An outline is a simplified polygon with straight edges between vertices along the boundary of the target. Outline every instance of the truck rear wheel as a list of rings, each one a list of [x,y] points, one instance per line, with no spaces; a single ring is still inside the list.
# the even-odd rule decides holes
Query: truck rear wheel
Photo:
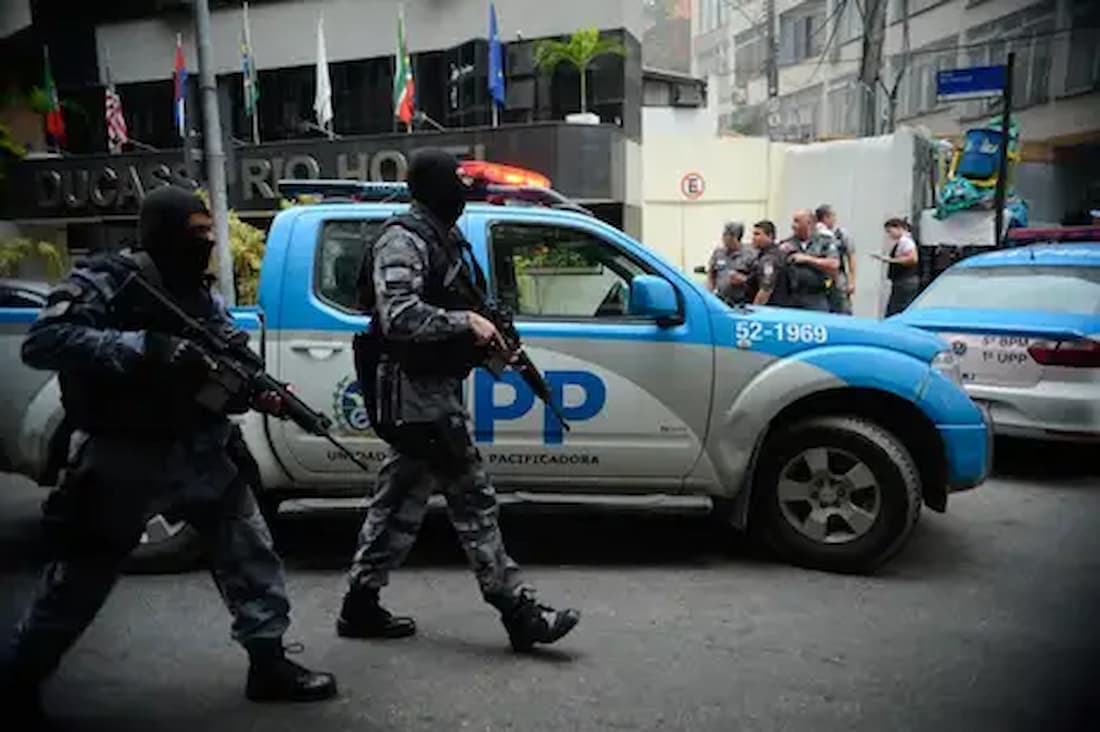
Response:
[[[803,420],[772,435],[763,448],[754,482],[751,525],[777,553],[795,564],[834,572],[859,573],[872,571],[899,551],[912,532],[921,509],[921,487],[919,473],[910,453],[894,435],[872,422],[858,417],[824,416]]]

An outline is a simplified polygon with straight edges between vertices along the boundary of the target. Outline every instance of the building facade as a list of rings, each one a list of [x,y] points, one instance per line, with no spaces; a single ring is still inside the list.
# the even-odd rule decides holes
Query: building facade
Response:
[[[259,145],[254,142],[252,120],[245,112],[242,67],[242,5],[240,0],[211,0],[211,45],[231,207],[262,225],[279,207],[275,182],[282,177],[401,179],[409,154],[418,147],[441,144],[462,157],[490,159],[531,168],[548,175],[556,188],[593,208],[597,214],[633,233],[640,233],[640,201],[626,181],[639,176],[643,94],[642,37],[648,26],[638,0],[609,0],[605,2],[514,0],[495,3],[503,57],[507,100],[494,127],[488,84],[488,1],[474,0],[250,0],[248,23],[260,94],[258,104]],[[131,0],[110,4],[23,0],[27,13],[12,13],[0,45],[15,61],[0,77],[10,96],[42,83],[42,48],[47,45],[69,135],[60,148],[31,125],[21,140],[30,154],[13,169],[3,217],[25,226],[63,225],[69,247],[78,250],[114,246],[133,233],[133,218],[144,191],[166,180],[201,183],[202,109],[192,6],[190,0]],[[565,119],[581,109],[579,74],[567,63],[549,73],[534,66],[534,48],[541,39],[562,39],[584,26],[622,43],[626,54],[597,57],[587,70],[587,110],[598,116],[598,124],[568,124]],[[395,119],[392,94],[398,18],[401,6],[416,88],[416,108],[424,114],[408,130]],[[333,138],[318,128],[314,108],[318,21],[322,19],[332,96]],[[121,154],[107,154],[104,93],[112,81],[121,99],[131,141]],[[173,72],[177,35],[181,41],[188,74],[186,97],[187,148],[175,126]],[[695,91],[698,85],[657,79],[657,87]],[[18,116],[10,105],[0,115],[6,123]]]
[[[944,103],[936,99],[935,74],[941,69],[1003,63],[1009,51],[1016,52],[1015,106],[1027,138],[1056,141],[1100,131],[1100,4],[1087,0],[879,0],[887,5],[880,85],[875,96],[878,131],[884,131],[891,122],[927,126],[934,135],[955,135],[996,109],[990,102]],[[865,10],[874,0],[774,0],[778,88],[771,128],[774,139],[802,141],[860,134],[858,111],[863,91],[858,78],[863,47]],[[693,21],[695,74],[725,79],[714,87],[724,125],[732,130],[745,125],[763,133],[768,124],[766,1],[762,0],[699,0]]]
[[[1042,220],[1057,221],[1066,210],[1100,199],[1100,183],[1095,172],[1100,162],[1100,3],[1088,0],[774,0],[774,35],[778,85],[773,96],[768,91],[767,1],[761,0],[698,0],[693,18],[694,74],[711,77],[721,129],[797,142],[861,135],[861,105],[872,107],[876,134],[904,125],[926,128],[934,136],[955,138],[999,111],[1000,98],[949,102],[936,98],[936,73],[944,69],[1005,63],[1009,52],[1015,52],[1014,108],[1025,145],[1019,183],[1026,196],[1034,199]],[[859,79],[867,9],[877,2],[885,3],[885,23],[880,80],[872,96]]]

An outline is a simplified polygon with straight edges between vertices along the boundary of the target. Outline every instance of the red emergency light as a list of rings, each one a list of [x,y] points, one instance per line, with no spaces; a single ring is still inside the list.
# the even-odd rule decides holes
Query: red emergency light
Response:
[[[1044,227],[1031,228],[1023,227],[1009,229],[1006,233],[1006,239],[1014,245],[1033,243],[1088,242],[1100,242],[1100,226],[1086,225],[1082,226]]]
[[[478,160],[465,160],[460,163],[460,167],[465,175],[483,182],[500,185],[550,188],[551,180],[545,176],[533,171],[509,165]]]

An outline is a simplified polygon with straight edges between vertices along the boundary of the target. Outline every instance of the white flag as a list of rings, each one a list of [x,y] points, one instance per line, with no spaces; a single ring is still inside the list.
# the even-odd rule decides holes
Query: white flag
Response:
[[[323,15],[318,19],[317,35],[316,90],[314,108],[319,126],[326,129],[333,117],[331,98],[331,88],[328,69],[323,28]]]

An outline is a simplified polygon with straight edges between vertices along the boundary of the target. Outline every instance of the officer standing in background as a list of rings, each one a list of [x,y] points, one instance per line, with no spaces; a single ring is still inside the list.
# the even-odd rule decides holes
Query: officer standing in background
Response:
[[[808,209],[801,209],[795,212],[792,222],[792,237],[784,242],[781,246],[788,256],[787,261],[791,292],[792,307],[829,312],[829,289],[834,283],[840,268],[840,259],[834,236],[815,230],[814,216]]]
[[[248,482],[254,467],[240,433],[225,414],[206,411],[195,398],[216,364],[191,340],[161,329],[147,305],[120,288],[131,272],[157,284],[189,314],[237,339],[249,337],[234,327],[205,273],[213,246],[213,221],[202,199],[181,188],[166,186],[149,193],[139,213],[140,243],[135,254],[104,254],[88,260],[53,290],[22,347],[23,360],[33,368],[58,371],[64,409],[75,429],[63,481],[44,506],[44,526],[52,554],[33,602],[3,653],[0,673],[6,713],[15,706],[24,717],[41,717],[39,688],[98,613],[110,593],[124,560],[139,542],[148,518],[160,513],[187,521],[208,541],[213,578],[233,618],[232,636],[246,649],[250,659],[245,696],[256,701],[304,701],[325,699],[337,693],[333,675],[309,671],[285,658],[282,638],[290,622],[282,566]],[[277,415],[283,407],[275,394],[260,394],[249,404],[232,405],[229,411],[242,412],[254,407]]]
[[[855,291],[856,274],[855,261],[855,247],[847,231],[838,226],[836,214],[831,205],[823,204],[815,210],[816,226],[817,231],[835,237],[840,263],[840,269],[829,291],[830,312],[852,315],[852,306],[851,299]]]
[[[753,225],[752,242],[758,253],[750,278],[749,287],[753,305],[769,305],[779,307],[789,307],[791,302],[787,274],[786,255],[776,242],[776,228],[771,220],[762,220]]]
[[[580,620],[577,610],[560,611],[538,603],[532,586],[522,581],[517,564],[507,554],[498,523],[499,505],[467,426],[468,417],[461,398],[462,382],[478,362],[477,352],[489,346],[504,349],[504,341],[492,322],[474,312],[447,286],[447,275],[461,258],[476,267],[469,245],[455,226],[464,209],[468,182],[462,178],[456,157],[435,148],[416,152],[407,170],[407,182],[413,202],[408,212],[390,220],[364,257],[359,279],[360,307],[373,315],[369,332],[359,335],[355,344],[357,373],[375,431],[389,444],[389,453],[381,468],[348,576],[348,587],[336,626],[339,636],[358,638],[398,638],[416,633],[413,618],[393,616],[379,604],[379,590],[388,583],[388,573],[402,563],[415,541],[431,495],[437,490],[444,492],[450,517],[485,600],[498,610],[514,651],[529,651],[535,643],[552,643],[568,633]]]
[[[748,300],[746,286],[756,255],[756,249],[741,245],[745,226],[739,222],[727,222],[724,227],[721,244],[712,253],[707,268],[709,289],[729,305],[744,303]]]

